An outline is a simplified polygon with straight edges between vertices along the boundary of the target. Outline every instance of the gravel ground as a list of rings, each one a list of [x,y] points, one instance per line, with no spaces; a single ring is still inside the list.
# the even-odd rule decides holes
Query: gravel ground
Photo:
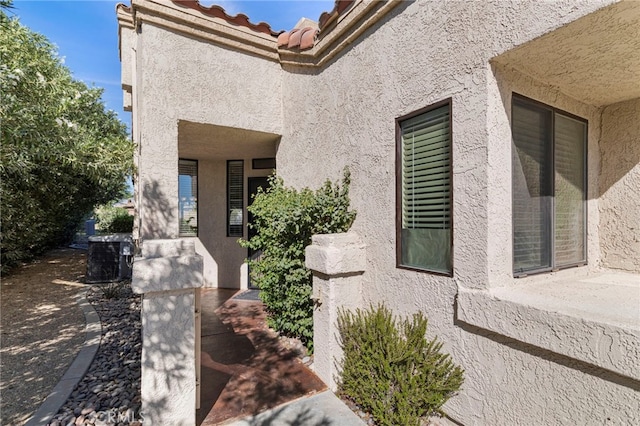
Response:
[[[140,319],[141,297],[132,293],[128,282],[117,286],[113,284],[93,287],[88,293],[87,297],[101,318],[103,336],[97,353],[88,371],[72,393],[69,399],[50,423],[51,426],[72,425],[140,425],[143,418],[139,412],[141,407],[140,386],[141,371],[140,367],[141,351],[141,323]],[[109,298],[105,296],[114,296],[109,292],[118,292],[117,296]]]
[[[0,337],[1,341],[0,354],[0,423],[4,425],[21,425],[32,415],[59,381],[79,351],[85,337],[84,331],[85,321],[83,314],[77,303],[77,295],[87,288],[83,283],[86,265],[84,251],[68,249],[58,249],[50,252],[41,259],[24,265],[13,271],[11,275],[2,277],[0,297]]]

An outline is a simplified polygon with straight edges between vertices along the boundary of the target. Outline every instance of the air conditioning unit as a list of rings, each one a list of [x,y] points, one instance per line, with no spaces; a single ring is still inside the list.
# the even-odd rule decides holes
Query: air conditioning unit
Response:
[[[98,283],[119,281],[130,278],[132,274],[132,264],[134,251],[133,246],[133,242],[131,234],[111,234],[113,235],[94,236],[88,237],[87,267],[86,278],[86,283]]]

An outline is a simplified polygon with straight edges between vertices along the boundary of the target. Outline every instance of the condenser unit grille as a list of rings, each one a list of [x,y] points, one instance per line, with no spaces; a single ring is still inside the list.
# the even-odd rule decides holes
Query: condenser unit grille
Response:
[[[87,264],[87,269],[86,282],[105,282],[116,281],[120,279],[120,242],[90,242],[88,247]]]

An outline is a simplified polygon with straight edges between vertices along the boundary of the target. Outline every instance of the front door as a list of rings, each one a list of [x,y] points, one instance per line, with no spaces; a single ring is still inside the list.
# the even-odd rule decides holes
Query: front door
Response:
[[[258,190],[258,188],[263,188],[264,191],[269,185],[268,181],[268,177],[248,177],[248,200],[247,205],[249,206],[252,204],[254,197]],[[261,251],[256,251],[249,248],[248,251],[248,258],[252,260],[258,259],[261,254]],[[250,227],[248,229],[248,239],[250,239],[256,235],[256,231]],[[252,282],[250,269],[249,271],[249,282],[248,284],[250,289],[258,289]],[[247,218],[249,224],[252,223],[253,216],[249,211]]]

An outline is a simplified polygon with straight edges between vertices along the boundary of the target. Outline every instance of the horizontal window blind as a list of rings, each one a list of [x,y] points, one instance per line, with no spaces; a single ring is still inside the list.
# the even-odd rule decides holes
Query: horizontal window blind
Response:
[[[451,142],[450,104],[446,104],[400,122],[400,170],[401,176],[398,190],[401,192],[400,203],[401,227],[400,234],[401,246],[399,263],[404,266],[446,273],[451,272]]]
[[[585,167],[584,163],[586,144],[586,123],[559,114],[555,114],[555,259],[558,266],[580,263],[586,261],[586,243],[585,238],[586,206]]]
[[[450,166],[449,109],[447,105],[402,122],[402,227],[407,229],[424,228],[444,229],[450,227],[450,171]]]
[[[514,96],[512,110],[512,125],[513,147],[512,152],[513,226],[514,274],[546,270],[586,262],[586,141],[587,123],[559,112],[547,106]]]
[[[227,235],[230,237],[243,237],[243,221],[244,169],[244,160],[231,160],[227,162],[227,186],[228,224]]]
[[[178,166],[179,183],[178,188],[179,204],[179,236],[197,236],[198,223],[197,200],[198,187],[197,183],[198,177],[198,162],[194,160],[188,160],[180,159]]]
[[[550,128],[552,118],[549,111],[529,104],[520,104],[515,101],[512,115],[514,148],[513,153],[512,179],[513,195],[514,270],[521,272],[551,265],[551,253],[550,249],[551,229],[550,216],[552,199],[551,172],[552,157],[551,150],[552,144]]]

